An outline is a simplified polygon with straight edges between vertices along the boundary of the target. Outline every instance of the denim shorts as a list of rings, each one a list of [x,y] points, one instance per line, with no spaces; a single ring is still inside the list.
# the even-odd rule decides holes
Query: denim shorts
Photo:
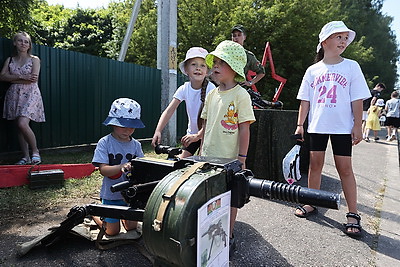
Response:
[[[125,201],[121,199],[122,200],[110,200],[102,199],[102,204],[108,205],[123,206],[128,206],[128,205]],[[102,220],[108,223],[116,223],[120,221],[120,219],[110,218],[102,218]]]

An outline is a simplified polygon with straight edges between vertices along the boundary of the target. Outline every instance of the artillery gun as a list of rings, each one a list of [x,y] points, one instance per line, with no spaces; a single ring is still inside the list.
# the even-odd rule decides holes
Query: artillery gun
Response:
[[[239,160],[194,156],[180,160],[176,158],[178,150],[174,148],[164,146],[157,148],[159,152],[169,153],[169,160],[146,158],[136,158],[131,161],[132,169],[129,180],[113,186],[112,190],[121,192],[130,207],[93,204],[73,207],[64,221],[45,238],[41,240],[41,245],[50,246],[75,226],[83,222],[84,218],[89,215],[116,218],[143,222],[143,241],[148,251],[153,255],[155,260],[154,265],[171,266],[196,266],[197,211],[204,203],[217,196],[231,190],[231,206],[241,208],[253,197],[313,205],[333,209],[338,209],[340,204],[340,195],[335,193],[286,184],[273,181],[255,178],[250,170],[242,170]]]

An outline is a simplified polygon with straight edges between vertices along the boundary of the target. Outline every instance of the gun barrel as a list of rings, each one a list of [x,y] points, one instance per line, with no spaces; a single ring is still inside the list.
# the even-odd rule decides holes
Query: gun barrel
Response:
[[[300,186],[296,185],[292,185],[266,180],[254,178],[249,178],[249,195],[265,199],[273,199],[291,202],[295,203],[299,203],[313,205],[328,208],[334,209],[338,210],[340,205],[340,195],[335,193],[319,190],[308,188],[304,188]]]
[[[125,189],[128,189],[131,185],[132,187],[132,183],[129,181],[124,181],[122,182],[121,182],[111,186],[110,189],[112,193],[116,192],[121,191]]]

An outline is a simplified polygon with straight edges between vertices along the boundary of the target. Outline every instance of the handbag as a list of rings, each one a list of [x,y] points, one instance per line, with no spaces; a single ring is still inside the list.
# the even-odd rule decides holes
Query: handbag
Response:
[[[300,150],[303,142],[301,141],[297,141],[296,145],[287,153],[282,162],[282,167],[283,175],[288,184],[292,184],[297,181],[301,180],[300,165]]]

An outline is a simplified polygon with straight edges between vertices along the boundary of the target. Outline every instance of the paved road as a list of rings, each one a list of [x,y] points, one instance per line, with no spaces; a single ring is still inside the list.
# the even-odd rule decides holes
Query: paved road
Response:
[[[397,142],[362,142],[354,148],[353,163],[358,183],[359,206],[364,232],[363,237],[357,240],[348,237],[342,231],[347,209],[343,200],[339,211],[320,208],[318,215],[305,219],[295,217],[293,213],[295,204],[253,198],[239,213],[235,231],[237,242],[237,250],[233,255],[230,266],[379,266],[400,266],[400,188],[399,184],[400,176]],[[92,242],[80,239],[68,239],[49,249],[37,248],[22,258],[15,258],[15,247],[4,247],[5,243],[27,241],[44,231],[48,225],[32,225],[32,232],[3,232],[0,242],[0,266],[151,266],[150,262],[138,252],[134,246],[126,245],[106,251],[98,251]],[[326,163],[323,172],[322,189],[342,194],[340,183],[332,159],[331,153],[327,153]],[[300,185],[306,186],[307,177],[303,175]],[[54,215],[50,212],[43,215],[50,218]],[[380,136],[384,138],[383,130]]]
[[[321,189],[342,194],[342,203],[339,211],[319,208],[319,214],[305,219],[293,216],[294,204],[273,202],[265,200],[254,199],[241,210],[238,217],[239,223],[235,230],[240,241],[239,250],[234,254],[232,266],[261,266],[400,266],[400,172],[397,145],[397,141],[388,142],[382,141],[368,143],[363,141],[353,149],[353,164],[358,184],[359,211],[362,217],[362,225],[364,229],[364,236],[359,240],[350,238],[342,232],[347,210],[340,184],[331,153],[327,153],[326,163],[323,172],[323,180]],[[307,178],[305,174],[300,184],[306,186]],[[381,130],[380,135],[383,140],[385,133]]]

